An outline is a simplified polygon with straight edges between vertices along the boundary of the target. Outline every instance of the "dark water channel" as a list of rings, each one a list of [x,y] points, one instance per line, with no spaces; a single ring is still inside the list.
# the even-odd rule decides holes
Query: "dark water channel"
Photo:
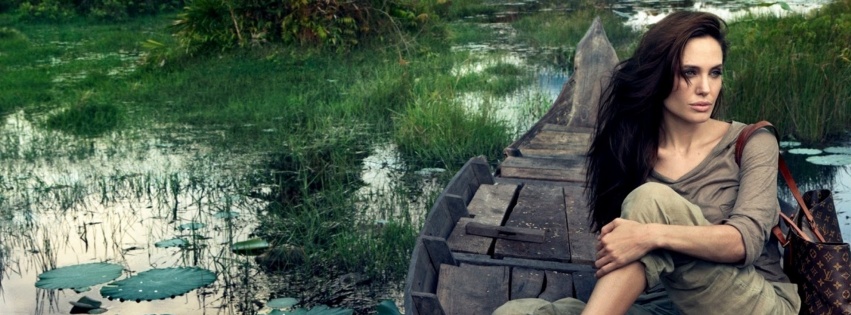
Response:
[[[86,296],[102,301],[109,314],[238,314],[268,312],[263,303],[287,286],[292,279],[267,274],[258,268],[252,257],[235,254],[230,248],[231,244],[250,238],[258,225],[258,216],[267,207],[264,199],[251,197],[246,191],[263,191],[271,187],[245,187],[244,175],[263,168],[256,153],[231,152],[206,146],[211,137],[221,137],[221,132],[173,126],[154,127],[143,131],[127,131],[88,141],[38,128],[21,111],[0,118],[0,314],[68,314],[73,301]],[[109,301],[101,297],[96,287],[86,292],[38,289],[34,285],[39,274],[57,267],[104,261],[121,264],[126,276],[151,269],[179,266],[199,266],[216,272],[219,276],[213,284],[175,298],[141,303]],[[563,70],[536,66],[536,82],[516,93],[489,102],[505,119],[518,121],[517,132],[526,128],[534,121],[515,104],[533,101],[545,106],[555,99],[568,75]],[[673,7],[699,8],[730,17],[748,9],[752,1],[660,1],[618,1],[612,8],[630,17],[627,23],[640,27],[658,18]],[[396,200],[401,198],[386,195],[407,169],[390,142],[375,147],[364,161],[361,177],[366,184],[357,194]],[[819,166],[806,161],[807,155],[786,153],[794,171],[804,174],[798,178],[804,188],[831,187],[840,211],[851,209],[851,167]],[[524,47],[484,43],[457,49],[501,51],[499,62],[528,65],[534,52]],[[420,169],[413,172],[420,178],[424,196],[441,189],[433,175],[442,169]],[[154,243],[178,237],[190,240],[190,246],[161,248]],[[851,213],[840,212],[844,239],[851,239]],[[504,4],[508,13],[536,7],[534,2]],[[819,4],[811,1],[786,1],[796,10],[810,10]],[[404,207],[421,211],[410,216],[419,219],[431,203],[421,199],[417,205]],[[469,107],[482,106],[483,102],[475,93],[464,96]],[[401,293],[391,285],[389,294],[401,308]],[[850,147],[851,143],[833,143],[817,147]],[[496,22],[493,27],[504,28],[508,25]],[[775,7],[757,9],[775,11]]]

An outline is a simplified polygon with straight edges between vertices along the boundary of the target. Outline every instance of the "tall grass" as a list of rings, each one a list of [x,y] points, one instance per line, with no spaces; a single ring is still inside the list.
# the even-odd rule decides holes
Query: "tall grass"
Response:
[[[731,47],[728,58],[725,95],[728,104],[721,109],[725,111],[725,117],[743,121],[770,120],[786,134],[808,142],[818,142],[848,130],[851,117],[851,52],[847,45],[851,40],[851,12],[848,0],[844,0],[828,5],[810,16],[795,15],[783,18],[771,17],[753,17],[731,24],[729,36]]]
[[[566,12],[543,12],[532,15],[526,16],[511,24],[518,32],[518,38],[533,45],[549,47],[570,47],[570,54],[566,56],[567,62],[573,62],[572,50],[585,34],[596,16],[600,18],[605,32],[620,58],[623,59],[631,54],[631,47],[638,33],[622,23],[624,19],[615,15],[609,10],[600,10],[592,8]]]

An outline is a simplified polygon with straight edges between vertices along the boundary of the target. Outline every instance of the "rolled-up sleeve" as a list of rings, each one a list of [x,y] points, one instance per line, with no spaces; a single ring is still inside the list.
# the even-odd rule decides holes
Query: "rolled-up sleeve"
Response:
[[[739,230],[742,236],[745,250],[745,259],[739,266],[751,265],[759,258],[770,235],[772,227],[778,223],[779,207],[777,197],[777,170],[779,152],[777,138],[770,132],[763,129],[753,134],[745,146],[742,155],[739,174],[740,178],[738,192],[734,207],[726,219],[720,222],[734,227]]]

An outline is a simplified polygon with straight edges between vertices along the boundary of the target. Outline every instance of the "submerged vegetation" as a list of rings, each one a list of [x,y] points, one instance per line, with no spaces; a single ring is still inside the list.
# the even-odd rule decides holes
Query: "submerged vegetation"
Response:
[[[502,150],[547,109],[553,98],[533,89],[542,69],[566,76],[575,45],[598,14],[621,58],[629,54],[637,33],[621,24],[622,18],[596,6],[502,16],[499,26],[469,23],[500,8],[481,0],[435,1],[190,1],[187,9],[172,11],[181,1],[147,1],[162,4],[155,10],[127,14],[120,23],[97,19],[98,6],[123,1],[89,1],[91,11],[72,11],[87,18],[61,18],[62,23],[45,22],[26,7],[48,12],[66,1],[0,1],[0,86],[0,115],[18,132],[38,135],[22,137],[4,133],[0,157],[0,187],[8,188],[0,198],[0,216],[24,227],[40,216],[120,210],[132,213],[132,221],[162,220],[168,232],[148,241],[148,250],[173,251],[179,257],[145,263],[193,266],[202,254],[213,258],[219,277],[248,287],[249,279],[293,273],[300,276],[279,281],[286,284],[263,292],[269,299],[307,290],[292,284],[314,276],[325,282],[343,278],[346,285],[389,287],[402,280],[422,218],[447,179],[470,157],[484,154],[493,165],[502,158]],[[848,43],[851,39],[851,11],[848,0],[842,0],[812,17],[752,18],[730,24],[731,51],[725,77],[727,102],[725,117],[745,121],[768,118],[798,140],[817,141],[848,129],[850,83]],[[62,171],[55,160],[113,162],[118,146],[154,148],[158,154],[130,154],[129,165],[172,153],[184,146],[185,161],[165,161],[165,171],[125,169],[120,164]],[[318,289],[317,297],[302,297],[306,305],[354,303]],[[480,44],[522,47],[529,55],[522,58],[494,49],[477,49]],[[33,231],[27,247],[50,248],[33,240],[49,237]],[[246,311],[251,310],[252,298],[234,294]],[[317,13],[333,7],[348,14],[334,17]],[[12,254],[0,247],[0,266]],[[91,222],[75,227],[83,230],[101,225]],[[121,260],[134,249],[119,248]],[[34,123],[32,127],[18,127],[20,119]],[[249,222],[248,233],[233,232]],[[3,237],[18,232],[3,226]],[[226,252],[212,252],[222,241]],[[254,273],[248,266],[260,266],[264,273]],[[208,241],[213,232],[227,236]],[[40,175],[42,168],[61,174]],[[56,253],[41,250],[39,258]]]

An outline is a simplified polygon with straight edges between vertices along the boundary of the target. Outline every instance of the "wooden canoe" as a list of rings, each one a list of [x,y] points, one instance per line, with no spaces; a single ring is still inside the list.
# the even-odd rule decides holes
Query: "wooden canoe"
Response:
[[[470,159],[451,180],[436,200],[427,217],[412,254],[404,292],[405,314],[427,315],[488,314],[508,300],[533,297],[554,300],[569,296],[587,300],[595,282],[593,263],[597,238],[589,230],[587,206],[583,196],[584,157],[595,121],[596,107],[603,80],[618,61],[599,20],[595,19],[585,36],[577,46],[574,73],[547,114],[525,134],[505,150],[506,158],[493,173],[483,156]]]

